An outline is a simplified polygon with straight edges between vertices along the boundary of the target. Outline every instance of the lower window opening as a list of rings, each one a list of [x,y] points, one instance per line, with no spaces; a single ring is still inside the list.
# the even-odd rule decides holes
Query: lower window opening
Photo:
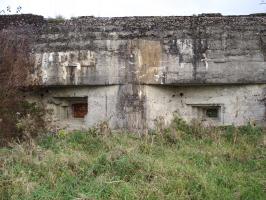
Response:
[[[72,104],[72,109],[73,117],[76,118],[83,118],[87,115],[88,109],[88,104],[86,103],[76,103]]]
[[[221,121],[221,106],[219,105],[202,105],[198,104],[200,105],[192,105],[193,111],[193,115],[196,116],[194,117],[203,121]]]
[[[60,120],[78,119],[82,119],[85,118],[88,113],[88,101],[87,103],[88,98],[86,97],[54,97],[54,98],[56,101],[56,111],[57,115]]]

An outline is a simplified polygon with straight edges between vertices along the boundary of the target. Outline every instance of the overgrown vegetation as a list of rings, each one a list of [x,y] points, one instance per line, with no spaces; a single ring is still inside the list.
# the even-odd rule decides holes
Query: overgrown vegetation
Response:
[[[265,189],[266,169],[265,132],[260,128],[249,125],[238,128],[232,126],[219,128],[205,128],[196,123],[190,126],[181,120],[177,118],[170,128],[164,129],[159,132],[153,131],[141,138],[133,134],[113,132],[105,136],[101,135],[98,129],[91,129],[86,132],[78,132],[68,133],[62,130],[57,135],[48,135],[40,137],[34,141],[15,144],[8,148],[2,148],[0,152],[0,191],[2,199],[57,199],[74,199],[78,200],[93,199],[266,199]]]
[[[38,80],[33,80],[31,76],[34,66],[34,61],[31,55],[31,40],[30,36],[31,34],[18,29],[15,31],[11,29],[4,29],[0,31],[0,42],[1,46],[0,51],[0,146],[4,145],[9,141],[13,139],[24,139],[22,138],[36,135],[39,132],[45,127],[44,114],[44,109],[41,109],[40,105],[28,103],[25,99],[22,90],[31,89],[34,85],[38,84]]]

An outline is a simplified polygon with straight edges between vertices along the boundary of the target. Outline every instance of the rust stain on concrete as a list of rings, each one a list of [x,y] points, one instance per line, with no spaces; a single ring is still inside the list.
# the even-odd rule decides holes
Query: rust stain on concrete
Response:
[[[159,71],[160,64],[162,52],[162,49],[160,41],[144,40],[138,40],[137,47],[138,50],[137,61],[139,73],[139,80],[152,80],[154,79],[154,75],[157,75]]]

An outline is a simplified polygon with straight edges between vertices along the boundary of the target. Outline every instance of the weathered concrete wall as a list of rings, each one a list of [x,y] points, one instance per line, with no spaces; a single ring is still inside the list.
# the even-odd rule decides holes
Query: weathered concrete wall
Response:
[[[80,51],[71,51],[46,53],[40,54],[36,54],[36,68],[41,69],[42,79],[42,83],[45,85],[106,85],[119,84],[123,82],[124,75],[126,70],[118,67],[121,66],[119,59],[116,57],[112,57],[108,56],[105,52],[101,52],[97,54],[92,51],[82,50]],[[95,66],[97,61],[97,67]]]
[[[35,44],[35,50],[38,54],[38,60],[42,69],[46,85],[70,84],[93,85],[99,85],[123,83],[127,80],[145,84],[161,84],[172,85],[195,84],[227,84],[266,83],[266,60],[265,53],[266,31],[266,16],[216,16],[212,17],[196,16],[194,17],[139,17],[117,18],[103,18],[85,17],[72,20],[67,20],[60,23],[48,23],[43,26],[41,33]],[[60,73],[62,66],[61,60],[62,54],[72,54],[78,55],[74,63],[88,73],[78,74],[78,82],[73,82],[63,79]],[[45,67],[49,65],[56,69],[51,71]],[[135,80],[128,73],[136,73]],[[84,65],[88,59],[93,63]],[[71,63],[71,57],[66,60]],[[79,56],[80,54],[89,56]],[[65,62],[65,67],[69,64]]]
[[[26,98],[28,98],[32,101],[40,101],[46,105],[46,108],[53,110],[53,121],[57,124],[59,128],[76,129],[82,129],[94,126],[102,122],[107,121],[110,127],[114,129],[120,129],[141,130],[146,128],[146,116],[144,104],[146,103],[144,98],[142,98],[140,93],[137,93],[140,89],[135,87],[142,87],[141,90],[144,90],[142,86],[137,86],[128,84],[130,85],[97,86],[69,87],[65,88],[65,87],[44,88],[34,92],[30,92]],[[88,113],[83,119],[74,119],[69,109],[67,114],[62,110],[66,107],[71,108],[71,103],[73,103],[76,98],[86,98],[86,102],[88,103]]]
[[[43,80],[42,85],[96,85],[123,84],[127,82],[134,82],[144,84],[182,85],[187,84],[235,84],[266,83],[266,15],[232,16],[208,15],[180,17],[138,17],[106,18],[82,17],[70,20],[44,20],[41,16],[23,15],[5,16],[0,16],[0,30],[9,29],[18,30],[18,34],[23,34],[23,30],[32,31],[32,54],[36,55],[36,68],[43,73],[37,73]]]
[[[123,128],[123,123],[124,119],[119,118],[117,114],[118,94],[119,86],[92,86],[88,87],[82,87],[78,88],[74,87],[64,88],[56,88],[42,89],[37,92],[29,93],[29,97],[35,96],[34,100],[42,101],[47,107],[47,109],[53,109],[53,120],[57,123],[59,127],[64,127],[70,129],[76,129],[85,128],[97,125],[99,123],[104,121],[108,121],[109,125],[113,128]],[[75,98],[86,98],[88,105],[88,113],[84,118],[80,119],[76,119],[72,117],[71,113],[68,113],[70,117],[65,117],[60,111],[64,106],[70,106],[65,104]]]
[[[255,85],[199,86],[187,86],[183,87],[169,86],[153,86],[147,85],[136,86],[130,85],[96,86],[83,87],[55,88],[44,89],[33,93],[37,100],[42,101],[49,108],[54,110],[54,119],[58,127],[72,129],[80,129],[94,126],[104,121],[108,122],[111,128],[116,129],[127,129],[135,131],[155,127],[155,120],[161,120],[165,125],[169,125],[174,116],[179,116],[189,122],[195,119],[201,120],[194,110],[198,106],[221,106],[221,111],[219,119],[210,121],[206,120],[202,122],[208,125],[228,125],[233,124],[237,126],[252,122],[266,127],[265,115],[266,116],[265,100],[266,92],[266,84]],[[88,104],[88,113],[84,119],[76,119],[71,116],[67,118],[62,116],[61,110],[65,105],[65,99],[78,98],[85,97]]]
[[[214,120],[209,118],[204,122],[219,125],[233,124],[240,125],[252,120],[265,125],[266,46],[266,15],[231,16],[207,15],[180,17],[138,17],[106,18],[82,17],[70,20],[45,20],[41,16],[25,15],[16,16],[0,16],[0,30],[4,32],[7,28],[20,34],[28,34],[31,39],[32,55],[35,60],[35,69],[32,76],[41,87],[40,94],[35,94],[50,107],[54,109],[60,124],[74,128],[92,126],[103,120],[107,120],[112,128],[126,128],[131,130],[144,129],[154,127],[154,119],[161,117],[169,124],[174,112],[189,121],[193,118],[201,117],[204,113],[216,111],[219,116]],[[59,110],[67,104],[71,105],[71,99],[86,97],[88,104],[88,115],[83,119],[64,118]]]
[[[266,94],[266,84],[262,85],[229,86],[195,86],[179,87],[157,86],[147,86],[145,87],[147,99],[147,106],[146,110],[148,127],[154,127],[154,120],[159,118],[164,119],[165,124],[169,124],[175,115],[179,116],[188,121],[199,118],[193,112],[193,106],[210,105],[217,105],[221,106],[221,117],[219,120],[206,122],[211,125],[228,125],[233,124],[238,126],[246,123],[250,121],[265,126],[265,116],[266,112],[264,99]]]

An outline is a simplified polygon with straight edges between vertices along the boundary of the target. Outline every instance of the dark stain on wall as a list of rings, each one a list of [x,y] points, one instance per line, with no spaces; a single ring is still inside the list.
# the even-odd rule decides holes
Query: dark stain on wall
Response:
[[[123,61],[124,59],[126,71],[125,80],[124,84],[119,85],[118,96],[116,108],[118,111],[118,117],[122,123],[122,127],[126,128],[132,131],[144,129],[146,127],[145,122],[146,116],[144,86],[139,84],[139,78],[136,72],[138,67],[136,57],[137,56],[138,42],[130,40],[125,44],[127,45],[120,46],[120,51],[124,52],[119,56]]]
[[[173,37],[175,38],[171,38],[173,39],[169,40],[168,44],[169,46],[169,54],[174,55],[180,55],[180,51],[177,45],[177,38]]]
[[[120,85],[119,88],[117,97],[118,97],[116,108],[118,112],[118,117],[120,122],[122,122],[122,127],[125,128],[129,129],[130,131],[141,130],[145,129],[146,127],[146,105],[145,107],[146,98],[143,85],[129,84],[125,84],[127,85]]]
[[[200,76],[197,75],[199,75],[197,71],[202,58],[203,58],[203,54],[204,52],[205,54],[208,49],[208,37],[206,31],[206,27],[203,25],[202,20],[201,18],[195,17],[194,20],[191,21],[191,32],[193,56],[192,60],[193,68],[193,78],[194,80],[204,81],[204,78]]]

